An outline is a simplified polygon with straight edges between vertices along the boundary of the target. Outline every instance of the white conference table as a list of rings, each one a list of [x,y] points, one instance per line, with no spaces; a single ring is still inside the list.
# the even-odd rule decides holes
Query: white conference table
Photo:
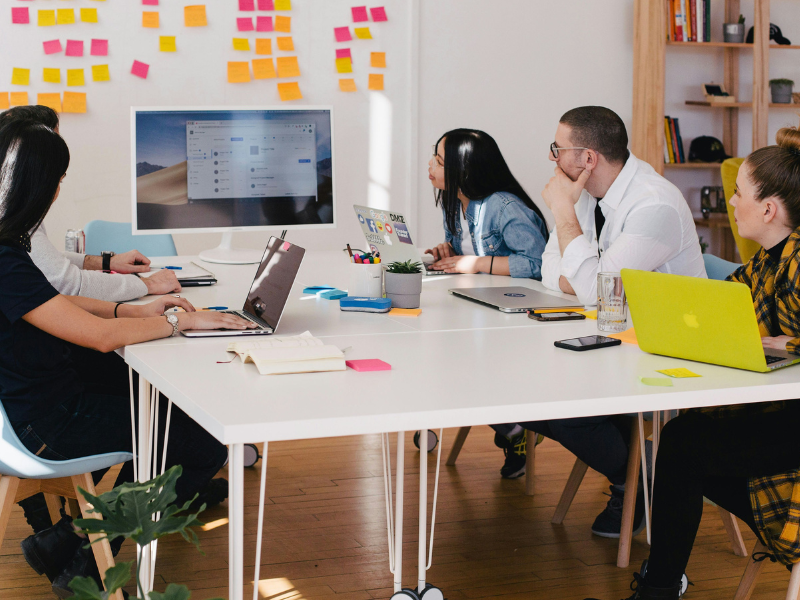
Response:
[[[230,447],[229,483],[230,599],[243,598],[243,443],[264,443],[265,462],[268,442],[276,441],[397,432],[397,499],[402,500],[402,432],[450,427],[757,402],[800,397],[800,369],[792,368],[761,374],[646,354],[630,344],[589,352],[573,352],[553,347],[553,341],[597,333],[595,320],[541,323],[522,314],[508,314],[452,296],[446,291],[452,287],[518,285],[544,291],[540,282],[485,275],[425,277],[421,302],[422,314],[415,318],[339,311],[338,302],[302,294],[304,286],[331,285],[347,289],[349,262],[340,252],[308,252],[276,334],[294,335],[307,331],[345,350],[347,359],[378,358],[392,364],[392,371],[361,373],[352,371],[269,377],[259,375],[254,365],[231,362],[226,347],[231,338],[186,339],[181,336],[127,347],[119,352],[140,377],[140,398],[151,398],[152,388],[160,391],[222,443]],[[221,282],[211,288],[187,288],[181,293],[198,307],[222,305],[239,309],[257,267],[206,265]],[[674,387],[652,387],[640,383],[641,376],[660,376],[654,371],[684,365],[703,377],[673,380]],[[427,519],[420,519],[418,586],[425,586]],[[402,541],[396,535],[389,554],[398,592],[402,570]],[[387,499],[387,520],[391,531],[402,532],[403,503],[398,500],[394,524]],[[257,556],[260,552],[266,463],[262,470]],[[148,446],[139,448],[139,473],[143,473]],[[147,425],[146,402],[140,402],[140,427]],[[427,485],[420,485],[420,507],[427,507]],[[420,479],[427,482],[427,461],[420,460]],[[420,436],[421,460],[426,456],[427,436]],[[191,257],[168,258],[171,265],[191,261]]]

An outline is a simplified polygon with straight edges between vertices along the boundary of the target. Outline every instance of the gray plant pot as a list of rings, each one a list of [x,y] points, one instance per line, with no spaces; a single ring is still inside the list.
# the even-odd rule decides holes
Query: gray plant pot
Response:
[[[744,43],[745,39],[745,25],[738,23],[723,23],[723,40],[727,43]]]
[[[418,308],[420,305],[420,297],[422,289],[422,273],[405,274],[385,272],[385,286],[386,296],[391,299],[393,307],[400,308]]]
[[[792,103],[792,94],[793,86],[789,84],[770,84],[772,100],[773,103]]]

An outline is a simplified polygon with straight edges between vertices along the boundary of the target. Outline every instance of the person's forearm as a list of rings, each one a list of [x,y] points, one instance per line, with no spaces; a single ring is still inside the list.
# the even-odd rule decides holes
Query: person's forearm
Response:
[[[568,294],[577,295],[567,278],[562,275],[559,279],[559,287],[562,292]]]
[[[509,265],[509,261],[508,257],[502,256],[497,256],[493,257],[489,256],[479,257],[477,265],[480,272],[489,274],[491,269],[491,274],[498,275],[510,275]]]
[[[572,241],[583,234],[583,232],[576,214],[574,204],[566,204],[566,205],[555,207],[554,214],[556,224],[555,228],[558,234],[559,249],[562,256],[569,245]]]
[[[84,260],[83,269],[86,270],[102,270],[102,257],[98,256],[90,255],[86,255]]]
[[[96,316],[106,319],[114,318],[114,310],[116,306],[116,303],[80,296],[64,296],[67,300],[86,311]]]

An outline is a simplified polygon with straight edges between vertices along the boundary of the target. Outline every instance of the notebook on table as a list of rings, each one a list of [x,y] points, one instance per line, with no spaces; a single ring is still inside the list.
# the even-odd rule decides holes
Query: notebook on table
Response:
[[[260,374],[265,375],[339,371],[346,370],[344,354],[337,346],[324,344],[307,331],[297,336],[277,337],[256,341],[245,341],[229,343],[227,350],[236,354],[245,363],[254,363]]]
[[[149,277],[165,269],[171,270],[176,276],[180,284],[184,287],[188,287],[212,285],[218,282],[214,274],[196,263],[192,263],[179,265],[180,268],[169,268],[175,266],[168,263],[155,265],[151,263],[149,272],[140,273],[139,276],[143,278]]]

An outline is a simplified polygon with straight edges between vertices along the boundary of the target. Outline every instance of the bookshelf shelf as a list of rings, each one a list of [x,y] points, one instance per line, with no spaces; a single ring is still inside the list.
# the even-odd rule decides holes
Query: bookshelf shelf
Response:
[[[667,40],[665,45],[672,46],[690,48],[725,48],[748,49],[752,49],[755,44],[747,43],[711,42],[682,42]],[[770,44],[768,49],[800,49],[800,45],[786,45]]]
[[[702,101],[686,101],[685,104],[689,106],[694,106],[710,108],[725,108],[729,109],[734,108],[752,108],[753,104],[751,103],[713,103]],[[784,109],[792,109],[800,111],[800,104],[796,103],[769,103],[769,108]]]

